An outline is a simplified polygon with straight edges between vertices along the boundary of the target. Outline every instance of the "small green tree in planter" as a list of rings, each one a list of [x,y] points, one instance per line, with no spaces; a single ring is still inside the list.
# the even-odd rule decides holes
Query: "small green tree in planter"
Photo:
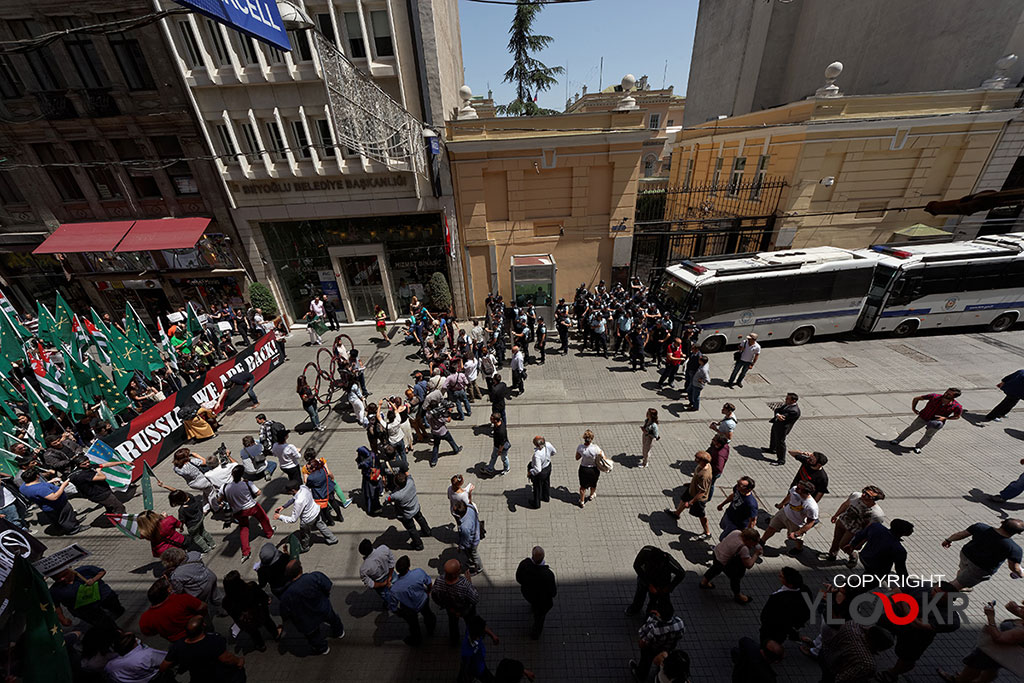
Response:
[[[431,307],[436,311],[442,311],[446,312],[450,310],[452,303],[452,299],[447,280],[444,274],[440,272],[436,272],[431,275],[426,286],[426,290],[428,295]]]
[[[249,295],[250,301],[253,307],[261,309],[265,319],[274,319],[278,314],[278,308],[275,300],[269,288],[263,283],[254,281],[249,284]]]

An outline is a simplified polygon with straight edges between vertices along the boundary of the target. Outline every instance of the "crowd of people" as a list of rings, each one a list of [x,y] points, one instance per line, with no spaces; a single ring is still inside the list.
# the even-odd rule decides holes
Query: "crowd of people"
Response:
[[[205,458],[186,446],[174,453],[173,468],[182,488],[156,482],[168,491],[166,512],[146,511],[138,517],[138,535],[149,542],[164,571],[146,592],[150,606],[139,620],[137,633],[166,640],[167,649],[151,648],[118,622],[125,612],[99,565],[82,565],[53,576],[52,595],[74,646],[76,668],[86,680],[132,681],[167,680],[186,670],[196,680],[244,680],[245,662],[216,631],[213,616],[227,615],[254,650],[294,632],[306,645],[288,645],[296,653],[327,654],[346,629],[331,602],[332,581],[321,571],[304,572],[301,556],[318,541],[329,547],[339,542],[330,527],[342,522],[350,501],[318,448],[297,448],[286,426],[260,412],[237,457],[224,451]],[[337,383],[354,420],[365,429],[366,444],[358,447],[355,460],[361,479],[358,501],[366,515],[377,516],[390,509],[409,536],[404,549],[362,539],[359,580],[380,597],[380,606],[407,622],[409,647],[418,647],[436,631],[436,608],[447,614],[449,643],[458,648],[458,681],[517,681],[535,676],[522,662],[503,658],[491,672],[486,643],[500,641],[483,616],[486,594],[473,580],[485,568],[480,549],[487,531],[473,498],[475,485],[462,474],[453,475],[446,494],[460,552],[433,578],[413,559],[434,529],[424,514],[409,457],[417,443],[428,447],[428,467],[439,465],[443,441],[454,455],[463,450],[447,427],[486,407],[493,452],[481,476],[500,477],[511,471],[507,402],[527,392],[529,366],[547,363],[548,326],[529,301],[506,305],[499,295],[490,295],[485,318],[459,327],[448,313],[434,314],[414,299],[404,336],[420,364],[405,389],[371,403],[360,354],[337,340],[332,348]],[[810,587],[800,569],[775,558],[804,555],[807,532],[821,525],[821,505],[830,492],[826,453],[791,450],[786,442],[800,418],[799,395],[790,391],[774,407],[769,445],[765,449],[779,466],[796,463],[789,489],[770,492],[779,502],[763,531],[758,530],[761,508],[754,479],[742,472],[730,487],[719,486],[741,427],[734,403],[723,403],[721,417],[709,423],[709,445],[695,453],[692,477],[664,514],[686,533],[685,511],[700,526],[689,542],[707,544],[712,561],[694,587],[712,592],[719,576],[727,577],[732,599],[739,605],[761,604],[759,633],[740,638],[733,652],[733,681],[771,682],[791,640],[820,664],[825,681],[894,680],[912,669],[937,635],[960,627],[956,610],[931,610],[908,625],[885,620],[868,627],[851,618],[850,603],[879,585]],[[567,354],[574,334],[581,354],[618,355],[639,371],[651,364],[660,369],[659,388],[681,381],[692,410],[699,410],[701,389],[710,381],[709,360],[696,343],[700,329],[690,320],[679,322],[648,300],[648,290],[635,279],[627,286],[579,288],[571,305],[561,299],[553,309],[558,353]],[[628,663],[634,679],[676,683],[690,680],[689,656],[679,646],[686,628],[674,605],[687,572],[671,552],[645,545],[635,558],[636,594],[625,615],[639,617],[636,658]],[[886,518],[879,503],[886,497],[877,483],[867,483],[834,504],[832,544],[816,558],[826,565],[862,566],[864,577],[908,576],[908,553],[902,542],[916,529],[911,521]],[[82,529],[66,488],[112,512],[124,513],[124,504],[106,485],[103,470],[81,457],[82,435],[64,431],[47,435],[47,445],[20,474],[21,492],[56,529],[72,535]],[[995,528],[979,522],[947,536],[944,547],[966,539],[954,580],[920,585],[919,597],[944,605],[994,575],[1005,562],[1014,578],[1021,576],[1021,548],[1013,539],[1024,530],[1024,520],[1009,518]],[[1013,655],[1024,642],[1024,606],[1009,603],[1012,620],[996,624],[994,606],[987,606],[986,640],[965,659],[965,670],[943,677],[963,682],[988,680],[1002,668],[1024,673]],[[542,638],[546,616],[556,605],[557,585],[544,548],[537,546],[517,566],[515,578],[531,611],[528,636]],[[914,397],[915,421],[893,441],[894,447],[916,430],[926,430],[914,449],[919,452],[947,421],[960,418],[959,389]],[[252,561],[257,579],[249,582],[235,569],[218,579],[202,560],[218,543],[204,527],[207,515],[238,526],[242,564]],[[596,500],[601,476],[615,468],[588,428],[575,451],[580,509]],[[550,500],[552,462],[560,451],[543,436],[535,436],[527,471],[534,509]],[[657,409],[650,408],[638,424],[639,468],[647,467],[664,432]],[[743,578],[757,563],[779,562],[779,588],[765,597],[743,592]],[[299,375],[295,391],[312,429],[323,430],[324,399]],[[762,351],[753,333],[736,351],[729,385],[740,386]],[[286,501],[272,510],[261,506],[259,482],[271,481],[278,468],[285,477]],[[1024,392],[1024,374],[1015,373],[999,383],[1008,397]],[[24,507],[4,499],[0,514],[27,527],[28,516],[4,511]],[[875,655],[895,646],[897,662],[881,672]],[[250,524],[254,520],[266,540],[253,558]],[[1024,490],[1017,481],[992,499],[1001,503]],[[95,586],[97,599],[83,605],[78,598],[81,586]],[[295,545],[282,540],[281,525],[296,525]],[[309,321],[327,315],[319,298],[311,303]],[[1014,405],[1008,399],[988,417],[1000,420]],[[708,507],[722,513],[713,538]],[[784,545],[776,550],[767,543],[781,531]],[[276,604],[283,622],[276,622],[270,607]],[[814,634],[799,634],[811,621]],[[314,331],[310,344],[324,342]]]

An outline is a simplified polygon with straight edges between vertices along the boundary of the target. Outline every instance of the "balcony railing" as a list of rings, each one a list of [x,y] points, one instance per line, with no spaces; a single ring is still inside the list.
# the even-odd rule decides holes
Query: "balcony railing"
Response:
[[[50,120],[62,120],[78,118],[79,115],[70,99],[64,91],[41,91],[34,94],[39,106],[40,112],[45,119]]]
[[[81,92],[82,101],[84,105],[86,115],[93,118],[97,118],[117,116],[121,114],[120,110],[117,103],[111,95],[109,89],[88,89]]]

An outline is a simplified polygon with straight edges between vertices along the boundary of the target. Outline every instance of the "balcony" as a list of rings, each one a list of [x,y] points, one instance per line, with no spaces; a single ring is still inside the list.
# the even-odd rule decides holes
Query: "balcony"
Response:
[[[80,95],[87,116],[91,118],[98,118],[118,116],[121,112],[109,89],[85,89]]]
[[[37,101],[42,117],[48,120],[65,120],[78,118],[78,113],[65,91],[40,91],[33,94]]]

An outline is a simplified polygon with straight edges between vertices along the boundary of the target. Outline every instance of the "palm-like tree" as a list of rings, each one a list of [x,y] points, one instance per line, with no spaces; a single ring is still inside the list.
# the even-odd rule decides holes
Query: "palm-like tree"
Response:
[[[554,113],[550,110],[540,109],[534,100],[538,93],[548,90],[558,82],[555,76],[565,71],[561,66],[548,67],[530,54],[542,50],[554,40],[551,36],[533,34],[532,29],[533,23],[543,6],[532,0],[518,0],[512,24],[509,30],[510,37],[507,49],[513,57],[513,66],[504,74],[504,82],[514,83],[516,87],[516,99],[506,105],[500,105],[498,109],[499,113],[512,116],[533,115]]]

